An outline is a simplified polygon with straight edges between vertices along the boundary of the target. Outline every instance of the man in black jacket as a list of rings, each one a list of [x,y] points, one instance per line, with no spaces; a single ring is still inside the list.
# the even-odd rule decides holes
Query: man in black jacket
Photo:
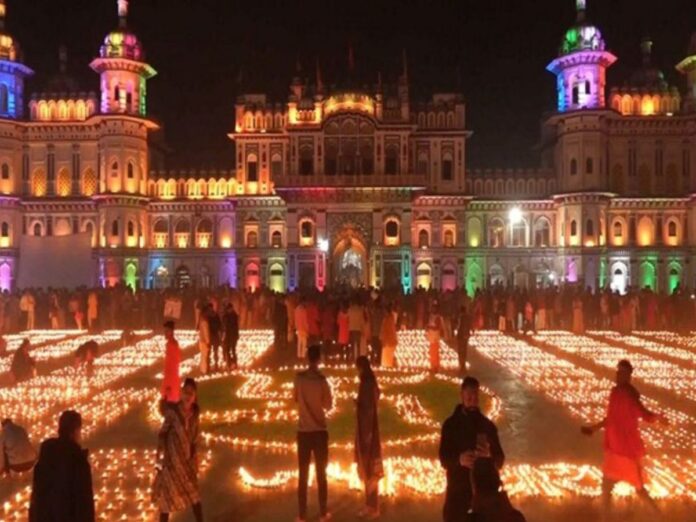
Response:
[[[34,469],[33,484],[29,513],[29,522],[95,522],[95,515],[91,471],[87,451],[80,446],[82,421],[80,414],[74,411],[69,410],[62,413],[59,420],[58,438],[49,438],[42,443],[38,461]]]
[[[497,427],[479,411],[479,383],[474,377],[465,377],[461,387],[461,402],[443,425],[439,451],[439,458],[447,474],[447,488],[443,516],[444,522],[464,522],[471,505],[473,494],[471,475],[475,462],[479,459],[490,459],[497,470],[502,467],[505,457],[499,441]]]

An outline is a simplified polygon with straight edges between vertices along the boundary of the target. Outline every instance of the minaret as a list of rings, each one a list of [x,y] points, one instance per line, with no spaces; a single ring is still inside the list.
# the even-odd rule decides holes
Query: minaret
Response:
[[[17,43],[5,30],[5,23],[6,9],[5,0],[0,0],[0,118],[22,119],[24,112],[24,83],[26,77],[33,75],[33,71],[18,60],[19,52],[19,47]]]
[[[601,32],[598,28],[586,22],[586,0],[576,0],[577,19],[576,24],[567,31],[559,51],[559,56],[547,66],[547,70],[557,76],[558,105],[558,111],[563,112],[584,109],[600,109],[605,107],[606,69],[614,63],[617,59],[611,52],[607,51]]]
[[[100,56],[90,64],[93,70],[101,75],[101,113],[106,114],[127,114],[144,117],[148,114],[146,103],[147,89],[146,84],[149,79],[156,75],[156,71],[150,65],[145,62],[142,47],[136,35],[127,29],[128,0],[117,0],[119,27],[107,35],[100,49]]]
[[[686,76],[687,84],[687,93],[684,102],[684,111],[696,112],[696,32],[692,36],[688,51],[688,56],[681,61],[676,67],[677,70]]]

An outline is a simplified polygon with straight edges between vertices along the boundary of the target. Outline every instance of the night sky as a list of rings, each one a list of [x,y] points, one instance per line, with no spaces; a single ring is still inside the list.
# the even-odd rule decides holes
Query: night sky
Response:
[[[163,123],[166,141],[171,150],[169,168],[205,167],[231,168],[234,149],[226,134],[233,128],[234,100],[242,92],[268,92],[275,100],[284,101],[298,60],[305,76],[314,77],[316,59],[320,62],[325,83],[331,84],[346,76],[348,44],[353,46],[357,75],[362,82],[373,84],[380,70],[385,81],[395,79],[400,72],[402,48],[407,50],[412,96],[426,98],[433,90],[463,92],[467,103],[468,128],[475,133],[468,146],[469,167],[529,166],[537,163],[533,148],[537,140],[541,115],[555,106],[554,79],[544,68],[555,56],[563,34],[574,20],[574,0],[472,0],[432,1],[400,0],[344,1],[284,0],[131,0],[129,26],[142,39],[148,61],[160,72],[149,84],[149,113]],[[106,33],[117,26],[116,0],[8,0],[8,30],[19,39],[27,64],[38,72],[28,90],[39,90],[58,68],[58,46],[64,43],[69,49],[69,71],[87,91],[99,88],[96,75],[88,67]],[[672,83],[684,90],[684,80],[673,68],[685,55],[690,34],[696,30],[696,0],[588,0],[589,18],[602,29],[610,50],[620,58],[610,72],[609,84],[620,84],[640,62],[639,42],[648,33],[655,40],[654,59]]]

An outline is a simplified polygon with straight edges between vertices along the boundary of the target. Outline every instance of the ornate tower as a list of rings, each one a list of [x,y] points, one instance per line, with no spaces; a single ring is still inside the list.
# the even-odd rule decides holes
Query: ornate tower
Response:
[[[7,118],[22,119],[24,112],[24,82],[26,77],[32,75],[33,71],[19,61],[19,46],[12,36],[5,32],[5,21],[6,9],[5,0],[0,0],[0,117]]]
[[[155,75],[157,71],[144,61],[144,56],[141,44],[136,35],[127,29],[128,0],[117,0],[119,20],[119,27],[106,36],[100,50],[100,56],[91,62],[92,69],[101,75],[101,113],[106,114],[127,114],[145,117],[147,113],[146,101],[147,91],[146,82]]]
[[[687,79],[687,84],[688,90],[685,98],[684,109],[687,111],[696,111],[696,32],[692,36],[688,51],[688,56],[681,61],[676,67],[678,71],[685,75]]]
[[[598,28],[586,22],[586,0],[576,0],[577,14],[577,23],[566,32],[559,51],[559,56],[547,66],[547,70],[557,76],[558,105],[558,111],[563,112],[584,109],[600,109],[605,107],[605,97],[606,69],[618,59],[610,52],[605,49],[605,43]]]

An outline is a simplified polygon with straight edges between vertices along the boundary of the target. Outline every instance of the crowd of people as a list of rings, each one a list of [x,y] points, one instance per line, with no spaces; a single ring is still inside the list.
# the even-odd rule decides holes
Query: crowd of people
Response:
[[[13,333],[33,328],[121,329],[158,329],[165,319],[175,320],[179,328],[197,328],[202,309],[208,304],[221,315],[230,303],[237,313],[240,328],[273,328],[281,339],[281,332],[285,330],[287,342],[293,342],[295,334],[299,336],[299,351],[305,350],[312,338],[320,340],[341,334],[342,343],[355,349],[359,342],[381,336],[381,316],[393,313],[397,329],[426,328],[434,302],[443,321],[443,333],[448,339],[453,335],[462,306],[470,312],[474,329],[524,330],[607,328],[618,330],[667,328],[672,329],[688,328],[696,313],[696,295],[678,286],[669,292],[655,292],[649,288],[629,288],[623,295],[608,288],[595,290],[571,284],[530,289],[496,285],[477,290],[472,297],[463,289],[440,291],[419,288],[410,293],[394,290],[355,289],[348,287],[336,287],[322,291],[306,289],[280,294],[263,287],[254,290],[225,287],[205,289],[133,289],[123,285],[106,288],[82,288],[71,291],[56,289],[26,289],[0,293],[0,333]],[[353,305],[369,306],[373,312],[372,294],[379,295],[380,315],[371,314],[365,325],[355,313]],[[296,315],[296,310],[301,304],[307,308],[306,321]]]
[[[18,296],[26,324],[38,327],[40,303],[46,300],[51,310],[65,302],[75,325],[62,325],[66,313],[48,315],[52,327],[71,326],[90,328],[151,326],[164,319],[164,376],[161,387],[161,427],[151,496],[164,522],[175,512],[190,508],[197,522],[204,520],[198,480],[199,408],[196,381],[180,376],[181,352],[174,329],[190,320],[198,331],[202,375],[223,365],[235,370],[240,329],[270,327],[275,331],[275,351],[295,354],[308,365],[294,377],[294,396],[298,411],[297,443],[298,465],[298,522],[306,521],[309,469],[313,457],[322,522],[330,520],[326,470],[329,459],[329,435],[326,413],[333,408],[334,397],[319,364],[328,353],[355,364],[359,382],[355,398],[355,431],[354,460],[366,493],[361,517],[374,520],[380,516],[379,483],[384,474],[379,414],[380,386],[372,366],[398,366],[397,346],[399,329],[423,329],[429,345],[430,369],[438,371],[441,339],[456,347],[460,356],[461,400],[443,426],[438,456],[448,478],[443,516],[444,522],[519,522],[525,519],[504,494],[499,473],[506,459],[494,424],[479,410],[479,382],[466,373],[468,337],[477,329],[496,329],[516,333],[548,328],[567,328],[580,332],[592,327],[628,330],[635,328],[686,327],[694,309],[694,300],[679,289],[667,297],[646,290],[619,295],[608,291],[596,293],[570,286],[532,291],[496,287],[477,292],[472,299],[461,291],[441,292],[419,290],[411,294],[342,288],[327,292],[294,292],[283,296],[265,290],[250,292],[225,289],[204,292],[180,291],[132,292],[125,288],[78,291],[69,295],[60,292],[5,294],[3,331],[10,327],[7,302]],[[66,520],[92,522],[95,516],[89,460],[80,438],[82,420],[78,412],[66,411],[59,418],[58,437],[44,441],[37,455],[25,430],[8,419],[2,420],[2,471],[6,473],[35,470],[29,521]],[[614,483],[627,480],[654,507],[644,487],[641,460],[645,452],[640,439],[638,419],[666,422],[665,416],[647,411],[631,381],[632,367],[628,361],[620,361],[605,420],[581,430],[586,435],[605,429],[605,449],[603,495],[607,508]],[[11,372],[17,382],[30,378],[37,371],[26,340],[13,355]],[[76,350],[74,364],[90,373],[100,346],[88,341]],[[124,306],[143,308],[140,320],[125,312]],[[142,306],[150,299],[157,307]]]

